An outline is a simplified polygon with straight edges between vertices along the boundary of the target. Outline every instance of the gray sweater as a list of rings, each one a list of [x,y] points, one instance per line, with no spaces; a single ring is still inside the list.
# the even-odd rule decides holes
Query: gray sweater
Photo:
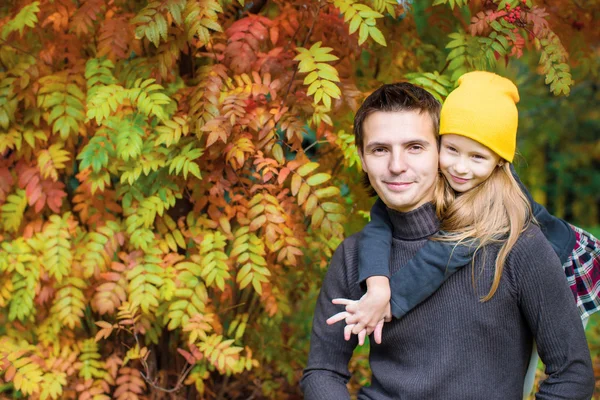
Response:
[[[537,394],[538,399],[590,400],[594,386],[594,379],[590,356],[582,326],[559,260],[552,248],[536,226],[530,226],[522,235],[508,257],[498,291],[490,301],[483,303],[477,300],[489,291],[497,249],[487,248],[485,257],[476,257],[475,270],[476,287],[472,286],[473,268],[469,265],[452,276],[431,296],[404,317],[385,324],[382,345],[377,345],[371,340],[370,364],[372,371],[372,384],[360,390],[358,399],[394,399],[411,400],[436,399],[461,400],[521,399],[524,378],[534,338],[548,375]],[[358,283],[358,234],[345,239],[335,252],[322,286],[315,310],[308,365],[301,380],[301,386],[307,400],[321,399],[341,400],[350,398],[346,385],[350,375],[347,366],[357,342],[355,335],[347,343],[343,338],[343,322],[328,327],[325,320],[343,308],[330,303],[332,298],[359,299],[364,293]],[[393,239],[390,272],[394,273],[414,255],[439,228],[432,204],[427,204],[409,213],[390,212],[393,228]]]

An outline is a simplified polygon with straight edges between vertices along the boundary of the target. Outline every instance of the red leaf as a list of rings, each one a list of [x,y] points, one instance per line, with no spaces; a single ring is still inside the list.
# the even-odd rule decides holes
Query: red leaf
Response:
[[[278,179],[277,181],[279,185],[282,185],[283,183],[289,175],[291,171],[289,168],[282,168],[279,173]]]
[[[4,202],[8,193],[10,191],[13,184],[13,178],[9,171],[8,167],[2,167],[0,170],[0,203]]]
[[[192,365],[196,364],[197,361],[195,357],[192,356],[192,354],[185,350],[178,348],[177,350],[179,354],[180,354],[185,358],[188,363]]]

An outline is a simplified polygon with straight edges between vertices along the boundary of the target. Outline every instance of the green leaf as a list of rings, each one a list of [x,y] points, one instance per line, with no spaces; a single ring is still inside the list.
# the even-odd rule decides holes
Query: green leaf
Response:
[[[387,46],[386,40],[385,39],[383,35],[379,29],[375,27],[370,27],[369,32],[370,36],[378,43],[383,46]]]
[[[361,24],[359,31],[359,37],[358,44],[360,45],[364,43],[367,39],[369,34],[369,27],[365,24]]]

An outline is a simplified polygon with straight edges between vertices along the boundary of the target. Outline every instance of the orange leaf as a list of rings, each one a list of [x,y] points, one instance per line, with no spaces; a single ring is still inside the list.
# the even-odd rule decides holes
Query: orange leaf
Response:
[[[303,183],[298,193],[298,205],[302,205],[304,203],[308,196],[310,192],[310,187],[305,183]]]
[[[185,350],[178,348],[177,350],[179,354],[181,354],[189,364],[194,365],[197,361],[195,357],[189,352]]]
[[[284,217],[280,215],[276,214],[269,214],[268,213],[267,218],[270,222],[277,223],[283,223],[286,221]]]
[[[107,322],[103,321],[98,321],[94,323],[102,328],[103,326],[103,329],[99,330],[95,337],[95,342],[97,342],[104,338],[105,339],[106,339],[111,335],[114,328],[115,327],[111,324]]]
[[[6,370],[4,377],[4,378],[7,382],[12,381],[16,373],[16,369],[13,365],[9,365],[11,366]]]
[[[225,217],[224,215],[219,218],[219,223],[221,227],[226,234],[232,234],[231,230],[231,226],[229,221],[226,216]]]
[[[298,192],[302,183],[302,178],[300,175],[296,174],[294,174],[291,184],[291,191],[293,196],[295,196]]]
[[[318,202],[317,196],[313,195],[309,196],[306,202],[305,209],[305,215],[309,216],[310,214],[311,216],[317,206]]]
[[[265,223],[267,219],[265,215],[263,214],[252,221],[249,227],[250,231],[254,231],[260,228]]]
[[[286,167],[287,168],[282,168],[279,173],[277,181],[279,185],[282,185],[283,183],[289,175],[291,171],[290,169]]]

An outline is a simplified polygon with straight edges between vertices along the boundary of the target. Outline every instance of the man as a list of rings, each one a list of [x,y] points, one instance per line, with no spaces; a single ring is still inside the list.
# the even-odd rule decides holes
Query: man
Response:
[[[372,385],[359,391],[358,399],[520,399],[522,394],[523,380],[534,337],[550,375],[536,397],[540,399],[589,399],[593,388],[593,375],[586,340],[558,259],[549,244],[538,230],[538,234],[524,235],[516,251],[523,270],[513,274],[510,262],[498,291],[492,300],[482,303],[472,284],[471,269],[465,268],[454,275],[434,294],[402,319],[386,323],[382,345],[371,342]],[[355,117],[355,138],[364,169],[372,187],[386,205],[392,222],[394,239],[391,254],[390,273],[395,272],[412,257],[439,228],[432,202],[437,181],[438,156],[437,139],[440,105],[429,93],[412,85],[403,83],[383,86],[367,98]],[[347,366],[357,342],[356,336],[345,342],[343,324],[327,325],[326,319],[341,310],[330,302],[333,298],[359,299],[364,293],[358,282],[358,234],[345,239],[335,252],[321,290],[315,312],[308,365],[300,382],[306,399],[350,399],[346,384],[350,376]],[[485,280],[493,275],[493,268],[484,269]],[[480,259],[476,261],[478,272],[486,261]],[[488,263],[493,264],[494,257],[488,257]]]

